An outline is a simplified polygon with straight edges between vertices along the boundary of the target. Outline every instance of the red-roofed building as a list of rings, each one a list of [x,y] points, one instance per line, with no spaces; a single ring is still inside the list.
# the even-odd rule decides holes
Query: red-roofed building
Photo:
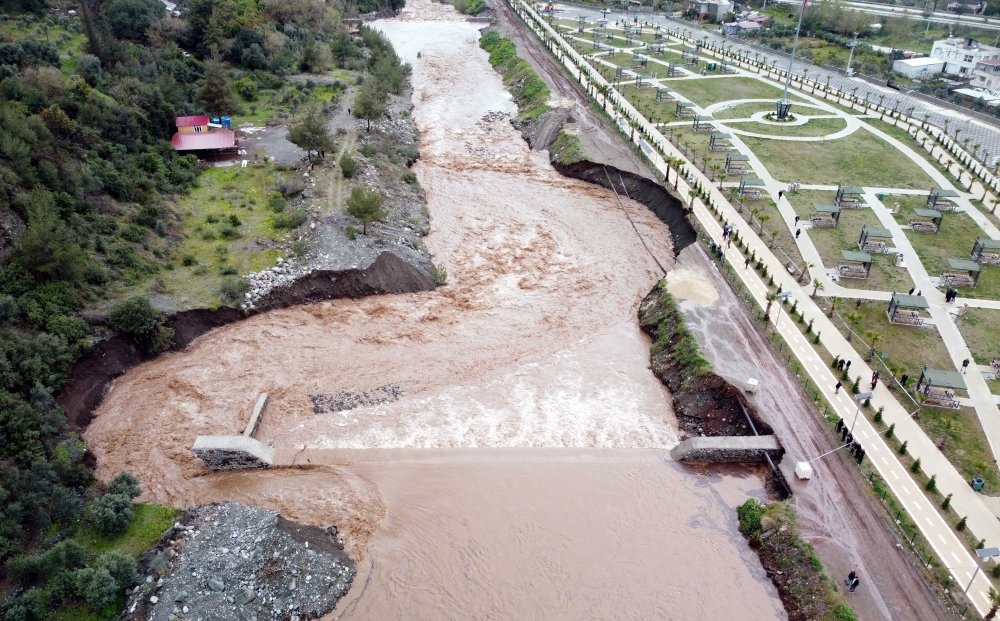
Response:
[[[233,130],[223,128],[221,125],[211,124],[208,116],[186,116],[176,118],[177,131],[172,138],[172,146],[177,151],[185,152],[234,150],[236,146],[236,136]]]

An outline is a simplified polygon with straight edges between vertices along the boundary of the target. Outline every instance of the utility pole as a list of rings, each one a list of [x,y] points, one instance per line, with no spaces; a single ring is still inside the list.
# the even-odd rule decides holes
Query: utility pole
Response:
[[[857,38],[859,34],[858,32],[853,32],[854,38],[850,45],[849,44],[850,50],[849,59],[847,65],[846,74],[850,78],[853,74],[851,67],[854,52],[857,45]]]
[[[779,120],[787,119],[790,109],[790,103],[788,99],[788,92],[792,76],[792,72],[796,49],[807,0],[802,0],[802,4],[793,42],[793,46],[791,54],[782,98],[777,103],[776,115]]]

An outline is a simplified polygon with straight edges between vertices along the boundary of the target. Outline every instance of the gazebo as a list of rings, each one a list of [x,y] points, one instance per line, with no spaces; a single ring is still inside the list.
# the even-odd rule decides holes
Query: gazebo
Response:
[[[863,188],[857,187],[838,185],[838,187],[834,203],[841,208],[850,208],[861,209],[862,205],[859,197],[863,194]]]
[[[672,94],[669,89],[662,87],[656,87],[656,102],[663,102],[667,98],[672,98]]]
[[[871,252],[884,253],[889,252],[885,241],[891,239],[892,235],[889,230],[871,225],[865,225],[862,229],[858,242],[859,249],[865,252]]]
[[[726,151],[734,149],[731,143],[731,135],[717,131],[712,131],[709,137],[709,146],[712,151]]]
[[[750,161],[748,155],[732,152],[727,154],[725,167],[728,174],[742,174],[746,169],[746,163]]]
[[[838,206],[831,204],[813,204],[812,207],[815,212],[810,219],[812,226],[817,228],[832,227],[838,227],[841,211]]]
[[[933,188],[928,195],[927,207],[941,211],[952,211],[956,209],[955,204],[950,201],[941,199],[958,198],[959,194],[953,190],[948,190],[940,188]]]
[[[940,229],[943,218],[943,213],[935,209],[923,208],[915,208],[913,211],[914,217],[910,219],[909,224],[912,231],[922,232],[937,233]]]
[[[666,77],[675,77],[677,69],[677,65],[673,63],[668,63],[666,66]],[[662,50],[661,53],[662,56]]]
[[[744,177],[741,178],[738,190],[740,196],[749,200],[759,200],[764,198],[764,192],[760,189],[766,187],[764,182],[760,179],[755,177]]]
[[[691,103],[685,102],[678,100],[676,106],[676,111],[675,109],[676,116],[681,117],[689,116],[694,114],[693,106]]]
[[[1000,264],[1000,241],[990,239],[981,237],[977,237],[974,244],[971,255],[971,259],[980,264],[991,264],[996,265]]]
[[[972,260],[953,258],[947,258],[948,270],[942,274],[941,279],[945,284],[956,287],[964,287],[973,288],[977,285],[981,270],[980,264]]]
[[[925,365],[919,378],[915,389],[918,395],[922,395],[928,405],[956,409],[960,409],[960,403],[955,397],[955,390],[968,390],[961,373],[954,371],[949,371],[932,368]]]
[[[686,64],[690,64],[697,65],[698,61],[698,52],[685,49],[682,52],[682,61]]]
[[[887,315],[890,323],[919,326],[923,324],[924,319],[920,311],[928,309],[928,304],[926,300],[923,296],[912,295],[894,292],[891,297],[887,311]]]
[[[700,132],[713,130],[711,125],[712,117],[708,116],[699,116],[694,117],[692,124],[692,129],[696,132]]]
[[[844,250],[842,253],[842,260],[838,266],[838,272],[841,278],[866,279],[869,277],[873,260],[870,254],[862,251]]]

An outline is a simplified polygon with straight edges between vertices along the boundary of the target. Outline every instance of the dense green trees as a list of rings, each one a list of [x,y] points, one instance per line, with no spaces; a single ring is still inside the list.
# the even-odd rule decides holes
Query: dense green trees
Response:
[[[329,130],[329,119],[316,102],[306,106],[304,112],[289,126],[288,140],[306,151],[307,157],[311,157],[313,152],[325,154],[325,152],[334,150],[334,142]]]

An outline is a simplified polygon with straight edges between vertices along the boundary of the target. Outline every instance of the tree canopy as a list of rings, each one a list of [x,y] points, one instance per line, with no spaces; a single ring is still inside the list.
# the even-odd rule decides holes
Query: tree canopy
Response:
[[[387,216],[382,206],[383,200],[381,195],[373,189],[362,186],[356,186],[352,191],[347,202],[347,213],[360,221],[363,226],[363,234],[367,235],[367,224],[382,220]]]
[[[307,157],[311,157],[313,152],[323,153],[334,150],[334,142],[329,129],[329,120],[317,103],[312,103],[306,107],[303,113],[289,126],[288,140],[306,151]]]

